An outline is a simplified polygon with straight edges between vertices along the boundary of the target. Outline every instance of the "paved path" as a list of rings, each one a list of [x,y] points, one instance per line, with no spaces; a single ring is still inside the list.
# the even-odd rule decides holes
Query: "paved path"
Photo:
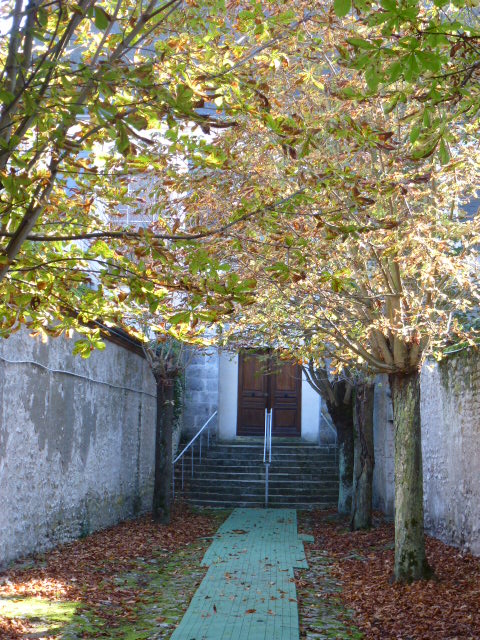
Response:
[[[299,640],[298,612],[293,568],[308,568],[301,540],[308,541],[308,536],[298,537],[296,511],[291,509],[235,509],[218,531],[202,562],[209,569],[193,598],[184,618],[170,640]]]

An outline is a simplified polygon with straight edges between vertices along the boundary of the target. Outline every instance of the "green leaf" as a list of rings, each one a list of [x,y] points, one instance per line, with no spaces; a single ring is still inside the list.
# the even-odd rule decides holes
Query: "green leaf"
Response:
[[[100,256],[105,258],[109,258],[114,256],[114,252],[108,245],[104,240],[98,240],[92,245],[91,250],[92,254],[96,256]]]
[[[419,159],[428,157],[432,155],[437,147],[438,139],[436,139],[433,141],[429,140],[423,144],[418,144],[414,149],[412,156],[415,159]]]
[[[395,0],[381,0],[381,6],[388,11],[395,12],[397,9],[397,4]]]
[[[177,313],[172,316],[168,320],[170,324],[174,325],[182,323],[188,323],[190,320],[190,311],[183,311]]]
[[[437,72],[440,71],[442,65],[440,56],[436,55],[433,53],[425,51],[417,51],[416,54],[417,59],[420,64],[420,66],[424,68],[433,72]]]
[[[119,152],[123,155],[128,150],[130,146],[130,142],[127,130],[121,123],[118,123],[117,128],[117,132],[118,136],[116,141],[116,145]]]
[[[400,94],[396,94],[384,107],[384,113],[388,114],[392,112],[398,103],[399,102]]]
[[[369,89],[374,92],[378,89],[379,81],[380,83],[380,78],[375,67],[370,67],[365,73],[365,80]]]
[[[351,9],[352,3],[351,5],[351,0],[334,0],[334,11],[337,16],[341,18],[347,15]]]
[[[98,29],[102,31],[106,30],[110,23],[110,19],[108,15],[103,8],[96,6],[94,10],[94,19],[95,25]]]
[[[419,69],[415,53],[411,53],[407,58],[404,73],[404,77],[407,82],[412,82],[417,76],[418,78]]]
[[[421,129],[419,126],[415,126],[411,129],[410,134],[410,141],[413,145],[415,143],[419,136],[421,131]]]
[[[450,153],[447,145],[444,139],[442,139],[440,143],[439,150],[439,158],[442,165],[444,165],[448,163],[450,159]]]
[[[0,88],[0,100],[6,104],[7,106],[13,101],[15,97],[14,94],[7,90],[3,89]]]
[[[388,69],[387,72],[388,80],[391,82],[395,82],[399,79],[403,72],[403,66],[401,62],[397,61],[398,62],[394,62]]]
[[[378,48],[375,45],[368,41],[364,39],[360,38],[348,38],[347,41],[349,44],[357,48],[369,50]]]

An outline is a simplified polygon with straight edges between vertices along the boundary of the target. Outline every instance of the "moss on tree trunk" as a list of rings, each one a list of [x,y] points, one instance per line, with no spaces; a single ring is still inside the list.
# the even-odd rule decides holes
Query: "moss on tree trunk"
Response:
[[[374,461],[373,420],[374,392],[374,384],[358,384],[355,389],[354,410],[354,459],[351,525],[352,530],[369,529],[372,525],[372,489]]]
[[[432,571],[426,559],[424,533],[423,488],[423,475],[421,441],[420,398],[420,373],[416,371],[409,374],[392,374],[390,378],[394,415],[395,439],[395,561],[394,574],[397,581],[409,582],[419,579],[426,579],[432,577]]]
[[[162,378],[156,378],[157,391],[156,416],[155,459],[155,468],[152,512],[153,520],[166,525],[170,522],[171,500],[172,456],[172,444],[174,413],[174,380],[166,380]]]

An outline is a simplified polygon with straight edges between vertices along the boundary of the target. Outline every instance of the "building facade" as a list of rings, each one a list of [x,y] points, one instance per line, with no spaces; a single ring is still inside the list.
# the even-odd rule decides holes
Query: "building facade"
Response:
[[[271,353],[241,353],[212,349],[207,351],[195,353],[187,369],[186,378],[186,397],[184,421],[186,431],[192,434],[199,430],[214,411],[218,411],[216,426],[217,438],[222,441],[233,441],[241,437],[264,438],[265,411],[273,410],[273,437],[295,438],[314,443],[330,444],[335,441],[336,434],[329,423],[324,404],[319,394],[310,386],[300,366],[275,359]]]

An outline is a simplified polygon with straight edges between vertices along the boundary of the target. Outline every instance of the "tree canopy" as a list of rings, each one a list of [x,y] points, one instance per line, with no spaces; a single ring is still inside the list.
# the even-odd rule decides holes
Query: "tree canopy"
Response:
[[[478,12],[465,1],[445,2],[338,0],[322,3],[190,1],[84,0],[77,2],[10,0],[1,7],[0,70],[0,291],[0,335],[5,337],[23,325],[49,336],[75,329],[86,334],[76,349],[85,356],[101,342],[101,326],[116,324],[145,339],[141,321],[148,315],[151,330],[191,341],[206,323],[234,322],[251,337],[253,327],[301,359],[367,373],[389,373],[394,400],[396,439],[397,534],[396,577],[409,580],[428,575],[423,543],[419,370],[426,357],[477,344],[479,217],[464,210],[479,185]]]
[[[12,0],[1,6],[0,69],[0,204],[2,249],[0,259],[2,336],[25,324],[40,331],[56,334],[73,327],[86,333],[98,347],[98,327],[91,326],[98,318],[118,324],[136,306],[161,309],[164,319],[172,310],[170,292],[180,291],[190,295],[190,313],[198,306],[200,297],[212,311],[211,318],[222,308],[218,298],[241,300],[246,289],[222,276],[222,269],[200,249],[188,244],[191,239],[215,233],[215,228],[206,228],[198,211],[192,218],[169,183],[169,172],[188,169],[185,164],[193,158],[196,165],[215,166],[219,159],[205,132],[235,125],[227,113],[216,114],[215,82],[206,68],[221,72],[229,60],[218,46],[217,19],[225,24],[223,2],[183,3],[178,0],[141,2],[134,0],[47,2]],[[229,227],[240,216],[253,216],[256,212],[241,210],[224,223]]]

